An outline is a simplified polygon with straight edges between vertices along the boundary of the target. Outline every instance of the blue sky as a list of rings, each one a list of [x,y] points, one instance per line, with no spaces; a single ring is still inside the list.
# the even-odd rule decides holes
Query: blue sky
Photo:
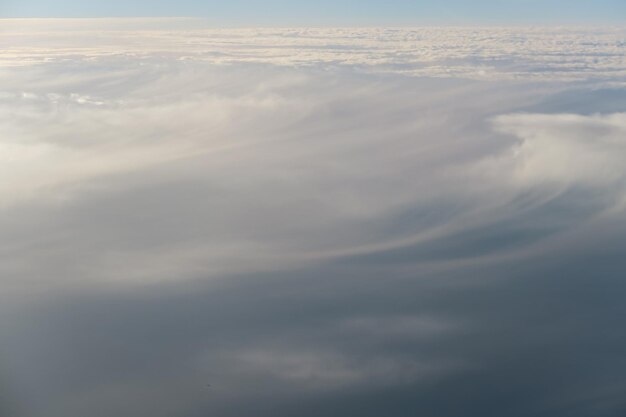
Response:
[[[374,24],[467,23],[581,23],[626,22],[626,1],[622,0],[443,0],[436,1],[430,0],[320,0],[314,1],[292,0],[269,0],[265,1],[245,0],[218,1],[196,0],[95,0],[91,1],[77,0],[1,0],[0,5],[0,17],[100,17],[123,16],[193,16],[207,18],[213,23],[228,25],[241,25],[260,24],[264,25],[305,24],[331,25],[336,24]]]

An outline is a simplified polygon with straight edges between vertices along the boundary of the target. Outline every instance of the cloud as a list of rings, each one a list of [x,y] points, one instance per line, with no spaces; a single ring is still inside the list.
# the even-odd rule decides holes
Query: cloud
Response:
[[[521,141],[515,149],[513,158],[517,166],[515,176],[522,181],[533,182],[550,182],[560,184],[596,186],[605,186],[622,182],[624,175],[623,160],[626,155],[626,113],[585,116],[572,114],[552,115],[530,114],[519,114],[499,116],[494,122],[497,129],[504,133],[517,136]]]
[[[104,19],[72,21],[40,19],[4,21],[4,47],[0,56],[0,67],[23,66],[45,63],[59,63],[77,60],[92,64],[113,59],[147,65],[164,58],[186,62],[203,62],[216,65],[261,64],[294,67],[344,68],[379,73],[491,80],[496,79],[550,80],[555,81],[592,80],[606,82],[622,80],[626,70],[624,30],[619,28],[589,28],[585,29],[533,27],[501,28],[461,27],[381,28],[207,29],[204,21],[189,19]]]
[[[0,183],[0,383],[3,399],[0,411],[27,417],[265,415],[454,416],[471,415],[614,416],[624,410],[622,353],[626,344],[617,317],[623,316],[624,170],[623,56],[620,29],[379,29],[143,30],[42,27],[56,22],[17,22],[29,27],[6,29],[0,95],[0,174],[9,180]]]

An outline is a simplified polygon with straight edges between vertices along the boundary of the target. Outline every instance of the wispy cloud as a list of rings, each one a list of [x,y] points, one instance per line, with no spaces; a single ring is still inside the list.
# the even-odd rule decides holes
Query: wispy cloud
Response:
[[[613,415],[623,409],[623,374],[617,353],[625,346],[617,318],[623,312],[624,176],[626,117],[623,107],[624,33],[622,29],[423,28],[415,29],[128,30],[125,22],[105,21],[102,27],[65,27],[66,22],[10,22],[0,40],[0,176],[9,180],[0,183],[0,375],[27,417],[131,416],[354,415],[487,415],[497,408],[502,415]],[[9,406],[0,400],[0,415]]]

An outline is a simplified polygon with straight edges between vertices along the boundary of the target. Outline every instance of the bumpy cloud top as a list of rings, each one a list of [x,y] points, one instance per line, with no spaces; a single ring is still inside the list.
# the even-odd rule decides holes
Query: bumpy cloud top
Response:
[[[588,28],[584,29],[532,27],[504,28],[458,27],[435,27],[396,29],[369,28],[357,29],[312,28],[308,29],[208,29],[184,30],[185,26],[194,26],[194,20],[115,20],[100,19],[91,21],[41,20],[4,21],[0,41],[0,66],[27,65],[35,63],[56,62],[75,59],[95,61],[111,57],[142,60],[166,57],[172,59],[202,61],[214,64],[259,63],[287,66],[349,67],[369,71],[419,76],[458,77],[482,79],[552,79],[556,80],[607,79],[626,76],[626,31],[622,28]],[[129,30],[130,27],[143,27],[144,31]],[[168,25],[174,28],[169,30],[157,29]]]

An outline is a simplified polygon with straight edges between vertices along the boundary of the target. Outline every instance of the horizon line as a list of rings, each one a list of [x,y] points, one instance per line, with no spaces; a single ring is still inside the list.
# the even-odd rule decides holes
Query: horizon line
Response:
[[[421,23],[359,23],[325,24],[321,23],[275,24],[259,23],[255,25],[227,23],[222,26],[215,25],[220,28],[237,28],[241,29],[250,28],[274,28],[278,29],[297,28],[397,28],[442,27],[458,28],[467,27],[485,27],[496,28],[519,27],[536,27],[589,28],[626,29],[618,26],[618,22],[589,22],[583,23],[571,21],[551,22],[515,22],[501,23],[472,21],[468,20],[455,22],[433,21],[425,21]],[[215,24],[209,17],[185,16],[80,16],[12,17],[0,17],[0,22],[7,21],[83,21],[87,20],[102,21],[112,20],[123,21],[190,21]]]

